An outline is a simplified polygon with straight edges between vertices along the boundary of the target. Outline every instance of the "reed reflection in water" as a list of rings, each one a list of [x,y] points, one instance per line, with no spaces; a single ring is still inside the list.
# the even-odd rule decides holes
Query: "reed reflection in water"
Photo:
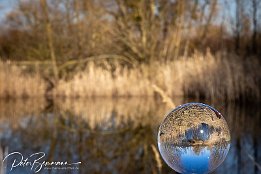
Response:
[[[7,154],[15,151],[19,151],[25,156],[41,151],[46,153],[45,160],[52,161],[66,161],[70,162],[81,161],[78,170],[67,171],[59,170],[42,170],[41,173],[154,173],[175,173],[162,160],[157,149],[157,133],[158,127],[165,114],[170,110],[166,106],[152,99],[122,99],[114,100],[101,98],[99,99],[73,100],[62,100],[48,101],[35,99],[33,100],[0,100],[0,157],[2,158]],[[215,171],[215,173],[260,173],[261,150],[260,131],[260,108],[253,106],[238,106],[231,103],[224,105],[220,105],[213,103],[211,104],[220,111],[227,121],[230,128],[232,140],[230,150],[225,161]],[[18,167],[11,173],[32,173],[29,168]],[[1,173],[8,173],[11,162],[1,164]],[[176,105],[188,102],[178,98],[175,102]],[[212,105],[206,101],[203,102]]]

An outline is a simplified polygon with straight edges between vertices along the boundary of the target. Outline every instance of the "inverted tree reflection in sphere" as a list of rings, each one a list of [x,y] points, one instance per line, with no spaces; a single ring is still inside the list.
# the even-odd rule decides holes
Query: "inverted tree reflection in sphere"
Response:
[[[158,144],[160,152],[164,160],[171,168],[180,173],[209,173],[219,166],[224,160],[228,152],[230,145],[230,133],[226,122],[220,112],[208,105],[200,103],[189,103],[180,106],[171,111],[161,123],[158,134]]]

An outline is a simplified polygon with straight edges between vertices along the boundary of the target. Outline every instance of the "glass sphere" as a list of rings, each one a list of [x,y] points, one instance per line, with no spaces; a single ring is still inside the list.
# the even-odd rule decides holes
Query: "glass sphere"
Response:
[[[180,173],[209,173],[218,167],[224,160],[230,148],[230,132],[227,124],[221,113],[212,107],[201,103],[187,103],[176,108],[169,113],[163,121],[160,126],[158,134],[158,146],[161,154],[165,162],[174,170]]]

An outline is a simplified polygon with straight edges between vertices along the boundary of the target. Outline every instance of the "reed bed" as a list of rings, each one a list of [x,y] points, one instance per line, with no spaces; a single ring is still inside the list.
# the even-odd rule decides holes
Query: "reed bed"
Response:
[[[18,98],[31,97],[35,97],[44,96],[45,92],[46,85],[44,81],[41,77],[39,73],[26,73],[23,71],[23,67],[19,67],[15,65],[10,62],[4,62],[0,61],[0,98]]]
[[[116,96],[155,96],[156,93],[152,86],[155,85],[164,91],[169,96],[182,96],[198,98],[225,100],[236,100],[247,99],[260,100],[260,82],[261,76],[259,72],[260,66],[258,62],[254,60],[244,59],[235,56],[231,58],[227,54],[227,57],[217,56],[215,57],[209,53],[205,55],[197,53],[188,58],[181,58],[175,61],[164,63],[154,62],[148,65],[140,65],[139,67],[132,69],[128,69],[121,66],[116,66],[116,70],[112,73],[110,70],[95,66],[94,63],[89,64],[85,70],[76,74],[71,80],[60,80],[54,91],[55,95],[69,97],[80,97],[107,96],[111,97]]]
[[[189,61],[183,62],[184,71],[182,71],[184,75],[182,79],[186,79],[183,84],[183,88],[185,96],[200,98],[213,99],[238,100],[260,100],[260,83],[261,77],[260,70],[260,66],[259,62],[255,59],[251,58],[245,59],[238,57],[232,57],[228,55],[226,56],[227,58],[218,57],[214,57],[210,54],[208,54],[204,57],[202,56],[194,57]]]
[[[94,62],[90,62],[85,69],[77,73],[71,79],[59,79],[57,84],[51,91],[52,95],[58,97],[120,97],[151,97],[159,94],[152,86],[157,86],[160,90],[165,92],[166,96],[172,97],[176,96],[224,100],[242,100],[246,99],[255,101],[259,101],[260,97],[260,82],[261,76],[259,72],[260,68],[259,62],[254,58],[245,59],[238,57],[229,55],[221,56],[214,56],[209,53],[205,55],[196,52],[192,57],[182,57],[174,61],[163,63],[155,61],[149,64],[139,65],[133,68],[128,68],[116,63],[111,67],[98,65]],[[29,75],[24,73],[21,69],[11,64],[0,62],[0,97],[11,96],[17,97],[26,96],[44,96],[46,85],[38,73],[34,73]]]

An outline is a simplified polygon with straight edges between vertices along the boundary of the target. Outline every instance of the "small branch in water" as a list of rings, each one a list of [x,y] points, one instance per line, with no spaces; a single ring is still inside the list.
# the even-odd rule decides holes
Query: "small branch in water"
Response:
[[[175,105],[172,99],[158,86],[154,84],[152,84],[152,88],[153,88],[155,92],[159,93],[162,98],[163,103],[165,103],[169,106],[167,107],[174,108],[175,108]]]
[[[248,153],[248,157],[253,161],[254,165],[256,165],[259,171],[260,170],[261,172],[261,165],[257,162],[255,161],[254,157],[249,154]]]

